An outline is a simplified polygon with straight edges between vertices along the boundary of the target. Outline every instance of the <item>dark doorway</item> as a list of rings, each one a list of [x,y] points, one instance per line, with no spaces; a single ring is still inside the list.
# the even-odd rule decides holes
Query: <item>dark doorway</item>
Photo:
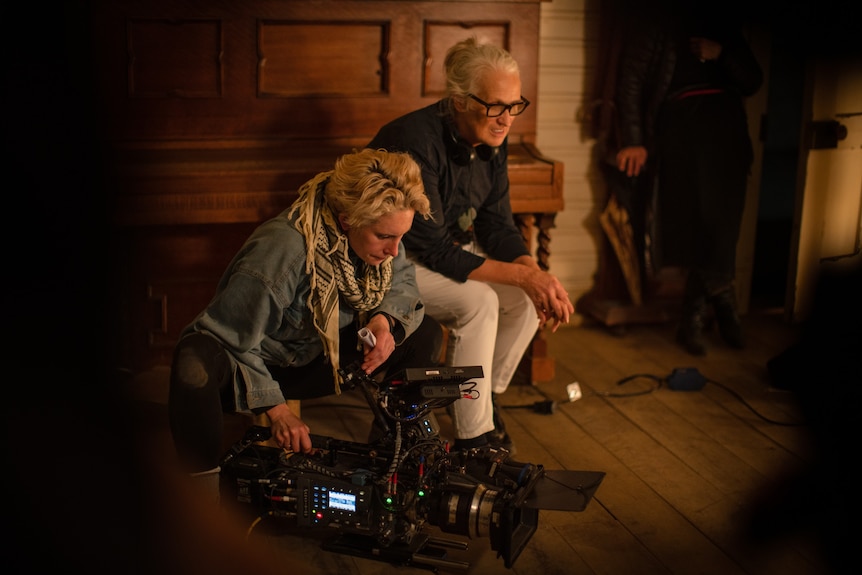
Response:
[[[805,76],[805,57],[793,28],[773,27],[768,76],[769,80],[766,118],[763,124],[763,161],[756,232],[750,308],[755,309],[781,307],[785,304],[796,191]]]

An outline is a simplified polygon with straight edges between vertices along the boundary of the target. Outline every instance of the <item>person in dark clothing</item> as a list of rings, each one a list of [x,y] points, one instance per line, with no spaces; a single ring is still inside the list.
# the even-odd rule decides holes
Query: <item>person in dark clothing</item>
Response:
[[[407,152],[421,165],[425,190],[431,202],[433,219],[417,219],[403,241],[409,256],[416,264],[417,282],[427,313],[448,327],[447,364],[453,366],[481,366],[485,377],[476,381],[473,398],[454,402],[455,449],[467,449],[488,443],[511,450],[513,446],[492,399],[507,388],[524,353],[540,325],[550,323],[553,330],[568,321],[575,308],[557,277],[540,268],[514,221],[510,203],[507,154],[509,129],[530,103],[521,93],[520,69],[511,55],[500,47],[469,38],[450,47],[444,62],[447,91],[446,98],[393,120],[381,128],[367,147]]]
[[[656,190],[655,266],[679,266],[688,270],[677,340],[690,354],[705,355],[706,345],[703,333],[708,306],[712,305],[722,338],[733,348],[745,347],[735,296],[736,251],[753,153],[743,99],[756,93],[763,81],[763,72],[735,20],[715,7],[679,0],[666,2],[634,24],[621,56],[616,97],[623,145],[617,155],[617,168],[630,177],[643,174],[638,188]]]

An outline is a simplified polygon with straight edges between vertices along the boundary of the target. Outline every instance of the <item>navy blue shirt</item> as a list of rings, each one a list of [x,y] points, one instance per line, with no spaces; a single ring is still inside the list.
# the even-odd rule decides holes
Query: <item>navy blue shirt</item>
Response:
[[[433,220],[425,220],[420,214],[415,217],[411,230],[405,235],[403,242],[410,258],[436,272],[463,283],[472,271],[483,263],[485,258],[462,249],[461,245],[473,241],[493,259],[508,262],[529,253],[524,240],[514,221],[510,202],[506,140],[488,161],[478,157],[469,162],[457,162],[453,157],[457,135],[451,118],[445,115],[445,100],[407,114],[383,126],[367,147],[409,153],[420,166],[426,194],[430,200]]]

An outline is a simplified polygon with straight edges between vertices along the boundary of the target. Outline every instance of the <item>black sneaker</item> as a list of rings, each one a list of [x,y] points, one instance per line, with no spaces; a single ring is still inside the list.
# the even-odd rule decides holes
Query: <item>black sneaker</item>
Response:
[[[487,438],[488,433],[469,439],[456,439],[452,446],[451,451],[463,451],[476,448],[486,447],[490,444]]]
[[[510,457],[511,456],[515,455],[516,451],[514,444],[507,432],[501,432],[494,430],[485,434],[485,438],[490,446],[496,449],[504,449],[509,452]]]

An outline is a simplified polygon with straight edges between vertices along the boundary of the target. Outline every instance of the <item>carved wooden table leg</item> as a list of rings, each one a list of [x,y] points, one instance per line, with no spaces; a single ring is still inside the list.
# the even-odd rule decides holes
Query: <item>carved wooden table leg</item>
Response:
[[[531,253],[535,256],[541,269],[549,271],[550,243],[550,229],[554,228],[555,213],[530,213],[528,214],[515,214],[515,219]],[[547,344],[544,331],[539,329],[519,368],[518,372],[526,374],[520,378],[529,380],[517,382],[533,384],[536,382],[549,381],[555,377],[555,360],[547,355]],[[534,233],[536,246],[534,250],[533,241]]]

